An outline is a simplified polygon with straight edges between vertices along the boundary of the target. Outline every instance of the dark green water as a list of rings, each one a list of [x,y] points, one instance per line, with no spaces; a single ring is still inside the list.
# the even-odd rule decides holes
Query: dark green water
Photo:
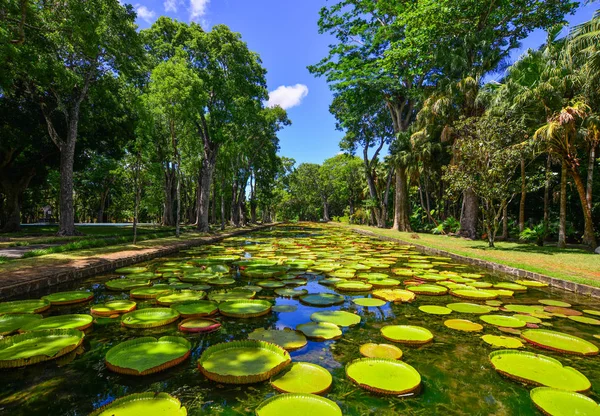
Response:
[[[205,348],[216,343],[245,338],[256,328],[291,328],[310,321],[310,315],[317,310],[344,310],[359,313],[363,320],[359,325],[345,329],[342,339],[324,342],[309,341],[306,347],[290,353],[294,361],[305,361],[323,366],[332,373],[334,382],[326,397],[337,402],[345,415],[539,415],[529,397],[531,387],[500,377],[489,364],[488,355],[493,349],[479,339],[482,334],[504,334],[487,323],[481,333],[466,333],[445,328],[443,321],[450,318],[462,318],[480,322],[478,316],[454,313],[448,316],[428,315],[418,310],[419,305],[441,305],[464,301],[451,296],[419,296],[410,304],[389,304],[380,308],[363,308],[351,303],[352,297],[365,297],[363,293],[347,297],[344,305],[325,308],[305,306],[296,300],[277,297],[272,290],[263,289],[256,298],[272,300],[275,305],[296,305],[295,312],[275,312],[264,317],[251,319],[217,318],[222,324],[221,330],[212,334],[194,335],[180,333],[175,324],[148,330],[126,329],[117,324],[95,325],[86,335],[82,354],[15,370],[0,370],[0,415],[83,415],[121,396],[145,391],[166,392],[180,399],[191,415],[233,415],[252,414],[260,402],[276,393],[268,382],[244,386],[220,385],[208,380],[198,371],[196,362]],[[435,335],[434,343],[420,347],[399,346],[404,352],[403,360],[417,369],[422,377],[422,391],[414,397],[376,396],[359,388],[346,379],[343,366],[361,356],[357,348],[365,342],[389,343],[380,334],[380,327],[391,324],[408,324],[426,327]],[[224,241],[211,255],[227,249],[239,249],[258,242],[276,248],[272,254],[279,256],[285,250],[300,248],[303,254],[287,254],[288,259],[301,257],[316,244],[326,244],[328,256],[356,247],[354,253],[367,259],[375,258],[379,252],[397,251],[394,245],[345,232],[317,228],[279,227],[273,230]],[[136,336],[176,335],[185,337],[194,344],[191,358],[179,366],[154,375],[142,377],[125,376],[113,373],[105,367],[104,356],[112,346]],[[128,298],[128,293],[104,290],[103,282],[115,275],[105,275],[81,281],[67,287],[53,288],[53,292],[65,290],[85,289],[94,291],[95,299],[87,304],[51,308],[48,314],[89,313],[90,305],[111,299]],[[538,299],[559,299],[572,304],[574,309],[599,308],[596,301],[559,290],[530,288],[526,293],[500,299],[505,303],[537,304]],[[541,353],[557,358],[565,365],[573,366],[589,378],[593,386],[590,397],[599,402],[600,358],[565,355],[526,346],[524,350]],[[593,342],[598,327],[577,323],[564,318],[555,318],[548,321],[554,330],[572,334]],[[318,283],[320,275],[301,287],[312,293],[335,291]],[[255,283],[258,279],[247,279],[234,272],[237,287]],[[203,248],[190,253],[181,253],[180,259],[206,256]],[[443,270],[486,273],[480,270],[456,265]],[[486,274],[482,281],[497,282],[502,277]],[[138,302],[138,308],[151,307],[152,301]],[[149,263],[151,267],[156,267],[166,260],[158,259]],[[35,299],[45,293],[36,293],[28,296]],[[249,258],[251,252],[239,252]],[[322,251],[318,250],[318,260],[322,258]],[[403,258],[396,267],[402,267]],[[279,243],[299,244],[292,246]]]

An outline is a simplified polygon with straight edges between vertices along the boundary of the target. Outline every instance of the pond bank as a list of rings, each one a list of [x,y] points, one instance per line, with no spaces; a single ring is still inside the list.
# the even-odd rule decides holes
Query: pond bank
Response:
[[[193,236],[187,233],[184,238],[176,239],[175,237],[155,240],[148,240],[136,245],[128,244],[120,246],[111,246],[107,253],[107,248],[94,250],[85,250],[81,253],[66,253],[71,257],[67,260],[62,257],[52,255],[31,259],[22,267],[0,273],[0,299],[5,299],[68,282],[81,279],[151,259],[168,255],[199,245],[212,244],[226,238],[243,234],[271,227],[276,224],[265,224],[267,225],[248,226],[242,229],[230,230],[212,235]],[[56,262],[45,261],[44,257],[54,257]],[[102,249],[106,252],[101,254]]]
[[[596,298],[600,298],[600,287],[593,286],[586,284],[561,278],[553,277],[545,274],[532,271],[521,268],[495,262],[490,260],[473,257],[469,255],[462,255],[454,252],[431,246],[417,243],[420,239],[412,240],[404,239],[390,236],[385,234],[394,233],[403,235],[408,233],[400,233],[390,230],[381,230],[377,229],[372,231],[366,227],[356,228],[358,227],[342,225],[359,234],[377,238],[382,240],[393,241],[403,244],[414,246],[416,250],[429,255],[446,256],[463,263],[483,268],[491,271],[505,274],[520,279],[525,278],[546,283],[551,287],[569,291],[582,295],[590,296]],[[536,254],[528,253],[531,256]],[[596,280],[592,278],[587,280]]]

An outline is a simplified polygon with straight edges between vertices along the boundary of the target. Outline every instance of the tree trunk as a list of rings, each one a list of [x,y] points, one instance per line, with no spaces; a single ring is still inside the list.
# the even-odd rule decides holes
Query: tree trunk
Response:
[[[0,231],[3,232],[15,232],[20,230],[20,226],[21,220],[20,216],[19,191],[13,187],[3,187],[3,192],[5,196],[5,202],[4,211],[6,214],[6,221],[3,227]]]
[[[388,216],[389,198],[389,193],[391,186],[392,180],[395,176],[395,170],[393,167],[388,173],[383,199],[381,206],[381,224],[377,224],[379,228],[385,228],[387,223]]]
[[[583,210],[584,220],[584,228],[583,243],[591,247],[592,248],[596,248],[597,244],[596,242],[592,218],[592,212],[587,202],[586,195],[586,190],[582,179],[577,169],[571,169],[571,175],[575,183]]]
[[[567,178],[567,166],[565,161],[562,162],[561,173],[560,196],[560,208],[559,221],[558,242],[557,244],[559,248],[566,248],[566,208],[567,202],[566,198]]]
[[[352,224],[353,224],[354,209],[354,205],[353,198],[350,198],[349,201],[349,223]]]
[[[201,179],[200,194],[198,210],[197,229],[202,232],[208,232],[210,231],[208,218],[209,214],[209,199],[214,170],[216,165],[216,159],[218,151],[218,145],[208,140],[204,140],[204,153],[201,166]]]
[[[325,199],[323,199],[323,221],[328,222],[330,221],[328,207],[329,209],[329,205],[327,200]]]
[[[526,186],[526,171],[525,160],[521,158],[521,196],[519,210],[519,232],[524,232],[525,216],[525,203],[527,191]]]
[[[180,227],[181,197],[181,182],[179,168],[179,162],[176,171],[176,216],[175,223],[176,231],[175,233],[176,237],[180,237]]]
[[[213,181],[212,192],[211,215],[211,223],[214,224],[216,223],[216,183],[217,182]]]
[[[133,230],[133,244],[136,244],[137,238],[137,231],[139,219],[139,208],[141,196],[140,177],[140,154],[138,150],[135,167],[134,176],[134,188],[135,196],[134,207]]]
[[[73,174],[74,156],[77,131],[76,125],[73,132],[71,127],[66,141],[62,146],[60,153],[60,210],[59,229],[58,234],[62,236],[72,236],[76,234],[74,222],[73,187]]]
[[[596,145],[592,144],[590,147],[588,163],[587,172],[586,196],[587,207],[591,211],[592,209],[592,202],[593,180],[594,167],[595,161],[595,157]]]
[[[164,193],[165,197],[163,213],[163,217],[162,224],[168,226],[173,226],[175,222],[173,216],[173,172],[172,167],[167,166],[164,173],[165,182],[164,185]]]
[[[97,223],[103,223],[104,221],[104,213],[106,204],[106,200],[108,196],[109,190],[110,189],[105,189],[107,190],[102,191],[100,195],[100,199],[99,208],[97,214]]]
[[[508,214],[507,205],[509,205],[505,203],[502,210],[503,219],[502,226],[502,236],[501,236],[504,241],[508,241]]]
[[[221,220],[221,225],[220,229],[223,230],[225,229],[225,207],[224,194],[222,190],[221,191],[221,202],[220,207],[221,215],[220,222]]]
[[[395,200],[394,223],[392,228],[397,231],[408,232],[412,231],[410,225],[408,213],[409,209],[408,200],[408,183],[406,168],[404,167],[400,167],[396,169]]]
[[[551,167],[551,159],[549,154],[546,161],[545,177],[544,198],[543,221],[544,230],[548,230],[549,226],[549,217],[550,189]]]
[[[463,209],[461,214],[459,234],[463,237],[471,239],[477,239],[477,225],[479,206],[478,201],[478,197],[472,189],[468,189],[463,192]]]

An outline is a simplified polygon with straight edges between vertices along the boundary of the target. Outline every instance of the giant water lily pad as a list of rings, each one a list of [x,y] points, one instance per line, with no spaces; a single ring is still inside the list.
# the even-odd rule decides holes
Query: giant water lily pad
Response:
[[[249,318],[262,316],[271,312],[272,305],[269,301],[263,300],[255,300],[250,299],[246,300],[237,300],[222,302],[219,306],[219,312],[225,316],[237,318]]]
[[[284,349],[277,345],[263,341],[245,340],[217,344],[209,347],[203,352],[198,362],[199,370],[209,379],[220,383],[237,384],[246,384],[264,381],[277,374],[285,368],[291,361],[289,353]]]
[[[483,315],[479,317],[483,321],[489,324],[500,327],[511,328],[521,328],[526,326],[527,324],[526,322],[517,318],[511,316],[497,315]]]
[[[119,268],[115,270],[115,273],[120,274],[136,274],[145,272],[148,270],[147,267],[141,266],[128,266],[130,267],[125,267]]]
[[[258,328],[256,329],[248,335],[248,339],[269,342],[276,344],[289,351],[293,351],[304,347],[307,343],[307,339],[302,333],[289,328],[285,328],[282,330]]]
[[[523,286],[534,288],[539,288],[546,287],[549,285],[546,283],[529,280],[517,280],[514,282]]]
[[[331,306],[340,304],[344,303],[345,299],[343,295],[328,293],[319,293],[315,294],[310,294],[299,297],[299,300],[303,303],[313,306]]]
[[[308,291],[304,289],[291,289],[279,288],[274,290],[275,293],[279,296],[291,298],[294,298],[308,294]]]
[[[490,312],[496,309],[496,308],[490,306],[471,303],[452,303],[445,306],[453,311],[460,313],[473,314],[485,314]]]
[[[301,324],[296,327],[296,330],[300,331],[308,338],[313,340],[322,341],[341,338],[342,332],[338,326],[332,323],[324,322],[311,322],[309,323]]]
[[[302,393],[321,394],[329,390],[332,383],[332,377],[329,371],[318,365],[306,362],[295,362],[287,369],[275,376],[271,378],[271,385],[277,390],[284,393]]]
[[[369,291],[373,288],[372,284],[359,281],[350,281],[346,282],[339,282],[334,285],[335,289],[346,292],[364,292]]]
[[[107,302],[103,304],[94,305],[90,311],[92,315],[99,316],[109,316],[117,314],[121,314],[133,311],[136,307],[136,302],[127,300],[113,300]]]
[[[67,314],[65,315],[59,315],[33,321],[21,327],[19,332],[25,332],[54,329],[74,329],[83,330],[89,328],[93,323],[93,317],[85,314]]]
[[[159,339],[152,337],[143,337],[123,342],[111,348],[106,354],[105,360],[108,368],[112,371],[123,374],[139,376],[153,374],[174,366],[182,362],[189,357],[191,349],[191,343],[182,337],[165,336]]]
[[[492,285],[496,289],[504,289],[512,291],[520,292],[524,292],[527,291],[527,286],[524,286],[517,283],[507,282],[502,282]]]
[[[580,316],[584,314],[580,311],[573,309],[565,307],[555,306],[545,306],[544,311],[550,314],[554,314],[555,316],[559,316],[563,317],[568,316]]]
[[[283,415],[290,416],[303,416],[307,415],[332,416],[341,416],[342,412],[338,405],[334,402],[330,400],[314,394],[306,394],[290,393],[277,395],[266,400],[257,407],[256,412],[256,416],[279,416]]]
[[[572,305],[566,302],[557,300],[549,299],[540,299],[542,300],[538,300],[538,302],[544,305],[549,306],[561,307],[566,308],[570,308]]]
[[[530,392],[530,396],[535,405],[546,415],[555,416],[596,416],[600,415],[600,407],[594,400],[584,395],[578,393],[555,389],[548,387],[537,387]]]
[[[245,299],[249,299],[253,298],[256,294],[256,292],[250,290],[240,289],[238,290],[233,290],[226,292],[213,292],[208,295],[208,299],[218,302],[222,302],[227,301]]]
[[[147,287],[151,285],[151,280],[146,280],[125,278],[123,279],[116,279],[110,280],[105,283],[105,287],[109,290],[116,291],[128,291],[134,289],[143,287]]]
[[[481,337],[483,341],[490,345],[494,347],[509,348],[513,349],[516,348],[520,348],[524,346],[523,342],[517,338],[504,336],[499,336],[487,334]]]
[[[564,390],[582,392],[589,390],[591,388],[591,384],[587,378],[581,373],[572,367],[564,367],[560,361],[543,355],[526,352],[511,350],[501,350],[490,353],[489,358],[495,370],[504,375],[524,383],[543,386],[552,387]]]
[[[488,300],[497,298],[498,294],[494,292],[490,291],[474,289],[454,289],[456,290],[451,290],[450,294],[457,297],[472,300]]]
[[[83,342],[84,334],[81,330],[67,329],[65,330],[40,330],[12,336],[4,338],[0,340],[0,368],[12,368],[30,365],[57,358],[73,351]]]
[[[403,353],[401,349],[393,345],[387,344],[382,344],[368,343],[360,346],[359,350],[362,355],[369,358],[376,358],[399,359],[402,357]]]
[[[278,312],[285,313],[294,312],[298,309],[298,305],[283,304],[281,305],[274,305],[271,310],[274,312]]]
[[[362,358],[351,362],[346,368],[346,374],[349,379],[361,387],[367,390],[382,394],[392,394],[397,395],[410,393],[419,389],[421,382],[421,376],[413,367],[401,361],[381,358]]]
[[[600,352],[597,346],[585,340],[575,336],[555,331],[540,329],[528,329],[521,333],[522,338],[528,342],[539,347],[559,352],[581,355],[596,355]]]
[[[203,291],[184,290],[182,291],[157,297],[156,300],[159,305],[169,306],[178,303],[192,301],[198,301],[203,299],[207,294]]]
[[[402,302],[409,302],[415,299],[416,297],[415,293],[407,290],[399,289],[379,289],[372,292],[372,296],[389,302],[399,303]]]
[[[435,315],[448,315],[452,313],[452,310],[448,308],[442,306],[434,305],[421,305],[423,306],[419,306],[419,310],[425,313]]]
[[[272,289],[283,288],[285,285],[285,283],[281,281],[273,280],[263,280],[265,281],[260,281],[256,284],[262,288],[268,289]]]
[[[155,393],[149,392],[129,395],[115,400],[107,405],[91,413],[89,416],[136,416],[140,415],[149,416],[186,416],[187,412],[186,408],[181,406],[180,401],[166,393]]]
[[[419,326],[405,325],[388,325],[381,328],[381,333],[387,340],[400,343],[412,345],[420,345],[428,343],[433,340],[433,334],[427,329]]]
[[[439,296],[448,293],[448,288],[442,286],[436,285],[422,284],[424,285],[412,286],[408,286],[407,289],[408,290],[418,294],[425,295]]]
[[[475,332],[483,330],[483,326],[477,323],[468,320],[460,319],[450,319],[445,321],[444,320],[444,325],[449,328],[461,331],[468,332]]]
[[[198,300],[200,301],[191,301],[174,304],[170,307],[180,313],[181,317],[186,318],[195,318],[209,316],[213,315],[218,312],[218,304],[213,301]]]
[[[582,316],[571,316],[573,315],[569,316],[567,318],[576,322],[597,326],[600,325],[600,320],[588,317]]]
[[[213,332],[221,328],[221,323],[213,319],[198,317],[194,317],[185,319],[179,323],[178,328],[180,331],[190,333],[206,333]]]
[[[386,305],[387,302],[383,300],[375,298],[355,298],[351,300],[355,304],[359,306],[368,307],[380,307]]]
[[[22,300],[3,302],[0,303],[0,315],[6,314],[23,313],[41,313],[47,310],[51,307],[51,303],[47,300],[43,299],[32,299],[30,300]]]
[[[176,310],[169,308],[151,308],[147,309],[142,309],[127,313],[128,314],[123,315],[121,322],[123,326],[130,328],[150,328],[164,326],[176,321],[180,315]]]
[[[15,332],[22,327],[33,322],[41,320],[42,316],[38,314],[33,314],[28,313],[24,314],[14,314],[0,315],[0,336],[5,336]]]
[[[53,305],[63,305],[81,303],[86,302],[93,299],[94,295],[92,292],[82,291],[71,291],[67,292],[60,292],[47,295],[41,298],[48,301]]]
[[[313,313],[310,317],[310,319],[315,322],[327,322],[332,323],[339,326],[344,327],[352,326],[360,323],[361,319],[360,315],[359,315],[344,311],[321,311]]]
[[[544,311],[544,310],[543,306],[537,305],[524,305],[512,304],[508,304],[503,306],[503,308],[507,310],[507,311],[521,313],[530,314],[540,313]]]
[[[147,287],[137,288],[130,291],[130,297],[136,299],[154,299],[160,296],[165,295],[170,293],[171,291],[168,286],[164,287]]]

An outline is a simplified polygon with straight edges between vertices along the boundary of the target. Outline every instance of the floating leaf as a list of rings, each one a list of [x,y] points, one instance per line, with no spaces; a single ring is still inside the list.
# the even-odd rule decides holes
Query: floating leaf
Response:
[[[537,387],[530,391],[530,396],[536,407],[540,409],[544,414],[552,416],[596,416],[600,415],[600,407],[595,401],[588,397],[578,393],[561,390],[548,387]]]
[[[471,303],[452,303],[445,306],[453,311],[460,313],[473,314],[486,314],[496,309],[490,306]]]
[[[331,306],[341,304],[345,301],[344,297],[338,294],[324,293],[319,293],[315,294],[310,294],[302,296],[299,298],[301,302],[313,306]]]
[[[421,305],[423,306],[419,306],[419,310],[426,313],[436,315],[447,315],[452,313],[452,310],[448,308],[442,306],[432,305]]]
[[[409,302],[415,299],[416,296],[414,292],[409,291],[400,289],[379,289],[372,292],[372,296],[389,302],[399,303],[400,302]]]
[[[588,317],[580,316],[568,316],[568,319],[572,320],[576,322],[597,326],[600,325],[600,320]]]
[[[399,359],[402,357],[403,353],[401,349],[393,345],[387,344],[382,344],[368,343],[360,346],[359,350],[362,355],[366,357],[373,358],[378,358]]]
[[[235,318],[251,318],[265,315],[271,312],[272,305],[269,301],[248,299],[249,300],[235,300],[223,302],[219,304],[219,311],[222,315]]]
[[[380,307],[386,305],[387,302],[383,300],[375,298],[355,298],[351,300],[355,304],[359,306],[368,307]]]
[[[575,336],[555,331],[539,329],[529,329],[531,330],[526,330],[521,333],[522,338],[528,342],[539,347],[548,349],[559,352],[581,355],[597,355],[599,351],[598,347],[591,343],[585,340]]]
[[[495,326],[511,328],[521,328],[526,326],[527,324],[526,322],[517,318],[511,316],[497,315],[483,315],[479,318],[487,323]]]
[[[296,326],[296,330],[300,331],[308,338],[313,340],[322,341],[341,338],[342,332],[338,326],[334,324],[325,322],[311,322],[309,323],[301,324]]]
[[[498,347],[514,349],[523,347],[525,345],[519,339],[511,337],[491,335],[488,334],[481,337],[483,341],[490,345],[494,347]]]
[[[25,332],[55,329],[72,329],[83,330],[89,328],[93,323],[93,317],[85,314],[68,314],[64,315],[58,315],[38,320],[33,321],[21,327],[19,332]]]
[[[421,376],[413,367],[401,361],[381,358],[362,358],[351,362],[346,367],[346,374],[349,379],[361,387],[370,391],[382,394],[390,394],[397,395],[410,393],[419,389],[421,382]]]
[[[499,296],[497,293],[489,291],[484,290],[472,289],[455,289],[451,290],[450,294],[454,296],[466,299],[477,300],[487,300],[494,299]]]
[[[186,408],[181,406],[180,401],[166,393],[155,393],[149,392],[129,395],[115,400],[107,405],[91,413],[89,416],[132,416],[143,415],[150,416],[154,415],[169,416],[187,416]]]
[[[22,300],[3,302],[0,303],[0,315],[4,314],[23,313],[41,313],[49,309],[51,305],[49,301],[44,299],[32,299],[28,300]]]
[[[3,338],[0,341],[0,368],[15,368],[30,365],[60,357],[73,351],[83,342],[84,337],[84,333],[78,330],[70,329],[64,330],[45,330],[35,331]]]
[[[329,390],[332,383],[332,377],[329,371],[322,367],[315,364],[304,362],[295,362],[290,367],[279,374],[271,378],[271,383],[272,387],[281,392],[286,393],[300,393],[321,394]]]
[[[179,314],[176,310],[169,308],[152,308],[148,309],[142,309],[127,313],[128,314],[123,315],[121,322],[123,326],[130,328],[152,328],[167,325],[179,319]]]
[[[483,328],[483,326],[477,323],[468,320],[460,319],[452,319],[444,321],[444,324],[446,327],[457,330],[467,332],[472,332],[481,331]]]
[[[127,300],[112,300],[114,301],[109,301],[103,304],[94,305],[90,310],[90,313],[97,316],[110,316],[116,314],[120,314],[129,312],[133,311],[136,307],[136,302]]]
[[[433,340],[433,334],[425,328],[417,326],[405,325],[388,325],[381,328],[381,333],[387,340],[400,343],[412,345],[420,345],[428,343]]]
[[[41,298],[49,302],[53,305],[65,305],[70,304],[81,303],[86,302],[93,299],[94,295],[92,292],[82,291],[72,291],[68,292],[59,292],[44,296]]]
[[[548,306],[552,306],[566,308],[570,308],[572,305],[566,302],[556,300],[548,299],[540,299],[542,300],[538,300],[538,302],[544,305]]]
[[[304,347],[307,343],[307,339],[302,333],[289,328],[285,328],[282,330],[268,329],[258,328],[248,335],[248,339],[270,342],[276,344],[289,351],[293,351]]]
[[[143,337],[123,342],[111,348],[106,354],[105,360],[108,368],[112,371],[123,374],[140,376],[156,373],[179,364],[189,357],[191,349],[191,343],[182,337],[165,336],[159,339],[152,337]]]
[[[173,304],[171,308],[177,311],[184,318],[196,318],[214,315],[218,312],[218,304],[213,301],[198,300],[200,301],[191,301]]]
[[[426,295],[430,295],[437,296],[446,294],[448,292],[448,288],[442,286],[434,285],[422,284],[424,285],[412,286],[407,287],[407,290],[411,291],[418,294]]]
[[[15,332],[23,326],[42,319],[42,316],[38,314],[27,313],[25,314],[14,314],[0,315],[0,336],[5,336]]]
[[[193,317],[185,319],[179,323],[178,328],[181,332],[196,333],[205,333],[217,331],[222,325],[217,321],[213,319],[198,317]]]
[[[303,416],[307,415],[324,416],[342,416],[341,410],[335,402],[317,395],[309,394],[299,394],[291,393],[277,395],[266,400],[257,407],[256,412],[256,416],[279,416],[283,415],[290,416]]]

